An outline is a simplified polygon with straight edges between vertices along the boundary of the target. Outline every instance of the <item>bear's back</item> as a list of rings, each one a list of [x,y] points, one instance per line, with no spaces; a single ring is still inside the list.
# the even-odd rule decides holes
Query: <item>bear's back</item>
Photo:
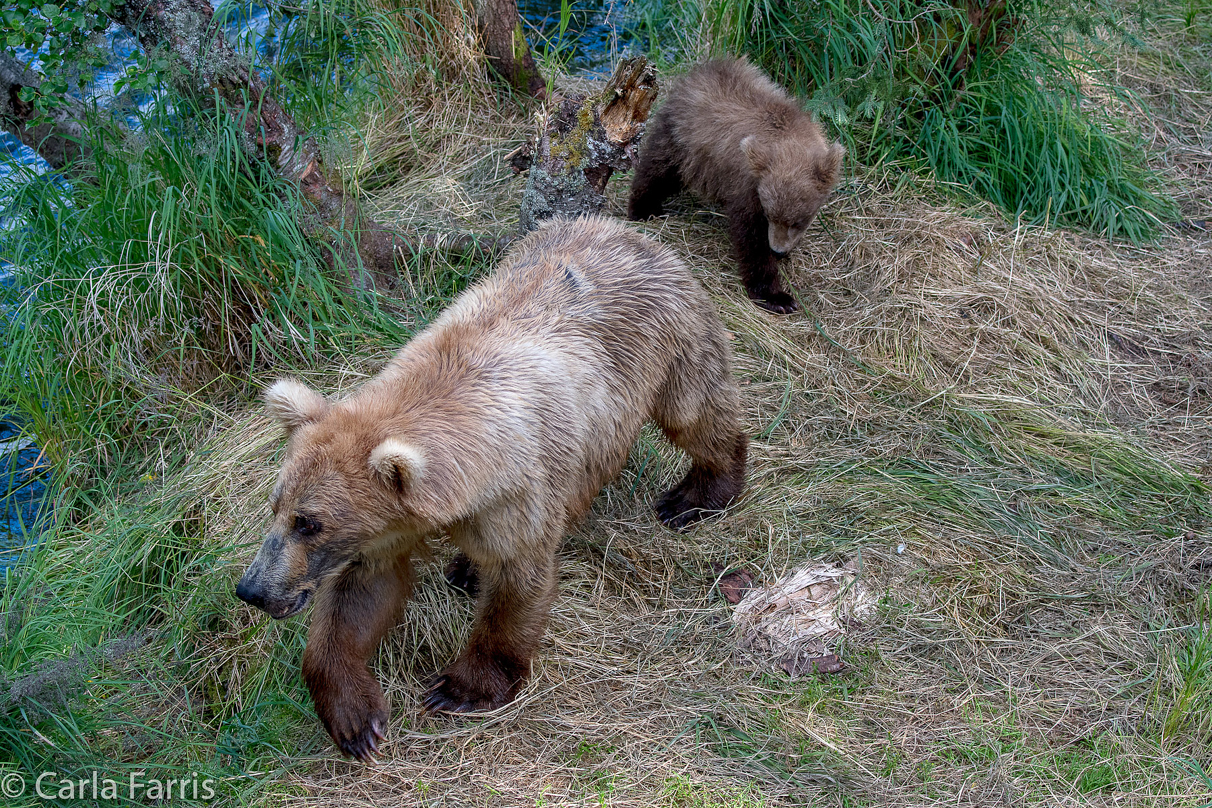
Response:
[[[490,277],[461,297],[435,325],[458,322],[483,332],[498,329],[503,333],[548,337],[562,333],[612,344],[631,337],[643,343],[704,316],[711,308],[705,292],[678,257],[670,250],[616,221],[599,217],[551,221],[515,245]]]
[[[361,388],[358,407],[375,406],[417,445],[440,444],[446,457],[479,457],[474,478],[457,475],[460,500],[473,491],[496,491],[501,481],[540,476],[555,488],[569,487],[589,499],[623,462],[639,428],[669,384],[671,372],[707,346],[726,355],[726,338],[706,292],[673,252],[613,220],[591,217],[548,223],[513,247],[492,275],[462,294],[439,318],[400,351],[380,374]]]
[[[740,147],[741,140],[752,134],[765,143],[791,138],[802,142],[805,147],[825,144],[824,137],[819,128],[790,95],[744,58],[707,61],[699,65],[674,85],[666,102],[659,112],[668,122],[681,175],[686,184],[700,193],[720,202],[756,187],[757,178]]]

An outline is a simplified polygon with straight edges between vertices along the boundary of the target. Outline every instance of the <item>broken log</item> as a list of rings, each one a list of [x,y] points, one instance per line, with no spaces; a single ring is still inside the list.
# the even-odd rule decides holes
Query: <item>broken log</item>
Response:
[[[577,94],[558,99],[546,108],[536,146],[515,151],[509,158],[516,169],[529,164],[529,174],[521,205],[520,221],[522,233],[534,229],[541,220],[557,216],[570,217],[601,211],[605,204],[605,188],[613,172],[631,168],[650,111],[659,91],[654,70],[643,55],[621,61],[601,92],[588,95]]]

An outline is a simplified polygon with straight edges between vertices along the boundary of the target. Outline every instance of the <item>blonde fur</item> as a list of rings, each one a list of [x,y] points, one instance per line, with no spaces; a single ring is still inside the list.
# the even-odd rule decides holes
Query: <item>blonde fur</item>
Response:
[[[685,479],[657,502],[658,514],[675,529],[726,507],[741,492],[747,441],[738,428],[738,390],[730,374],[729,342],[705,292],[672,252],[609,219],[587,218],[546,224],[516,246],[492,275],[465,293],[355,394],[315,415],[323,398],[294,382],[278,383],[266,401],[294,430],[271,504],[276,516],[267,540],[237,594],[280,618],[295,613],[315,594],[316,604],[302,670],[325,726],[344,752],[370,757],[386,720],[386,703],[365,664],[411,589],[411,557],[424,554],[427,539],[443,533],[461,550],[460,586],[479,591],[477,616],[467,648],[436,682],[425,700],[429,709],[456,711],[494,708],[512,699],[527,677],[556,588],[555,555],[565,530],[588,510],[599,489],[621,470],[643,423],[652,418],[694,461]]]

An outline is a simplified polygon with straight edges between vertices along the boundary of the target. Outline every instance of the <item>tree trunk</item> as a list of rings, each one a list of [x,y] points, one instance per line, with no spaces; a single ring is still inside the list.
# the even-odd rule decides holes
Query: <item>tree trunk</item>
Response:
[[[215,94],[228,106],[228,111],[243,122],[245,151],[252,157],[269,161],[281,177],[295,185],[314,209],[316,222],[307,228],[313,237],[326,241],[331,251],[327,258],[336,265],[339,259],[355,273],[354,280],[360,286],[386,282],[394,273],[396,259],[439,245],[454,253],[491,252],[499,246],[498,239],[463,236],[447,240],[439,237],[413,238],[374,221],[344,189],[338,173],[326,168],[316,144],[269,92],[264,81],[232,47],[214,21],[209,0],[130,0],[114,9],[110,18],[134,32],[146,50],[162,47],[181,61],[173,79],[180,90],[197,98],[208,98]],[[352,240],[333,236],[328,227],[351,234]]]
[[[545,82],[535,62],[524,34],[516,0],[476,0],[477,25],[491,69],[517,91],[538,98],[545,98],[546,91]]]
[[[595,95],[574,95],[560,100],[554,111],[549,111],[542,123],[537,147],[525,147],[510,155],[510,161],[519,171],[529,167],[529,175],[521,206],[521,227],[523,232],[533,229],[541,220],[556,216],[576,216],[600,211],[605,204],[604,190],[613,172],[630,168],[658,89],[654,70],[643,56],[621,61],[603,90]]]
[[[0,52],[0,125],[41,156],[54,169],[59,170],[90,155],[85,143],[81,122],[84,118],[84,105],[70,97],[64,99],[64,105],[52,111],[48,121],[30,104],[20,100],[21,89],[28,87],[37,92],[43,81],[39,75],[8,54]]]

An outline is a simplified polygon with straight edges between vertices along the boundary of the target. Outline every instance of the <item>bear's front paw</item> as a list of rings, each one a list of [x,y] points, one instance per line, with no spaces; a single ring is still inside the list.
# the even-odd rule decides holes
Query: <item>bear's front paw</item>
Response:
[[[512,701],[523,680],[522,676],[510,677],[501,671],[487,668],[470,670],[456,663],[441,674],[431,685],[424,698],[424,708],[431,713],[443,712],[458,713],[487,711],[495,709]]]
[[[777,314],[790,314],[799,310],[799,306],[795,299],[789,293],[781,291],[771,291],[758,295],[753,295],[751,299],[757,306]]]
[[[363,690],[346,691],[329,698],[323,704],[317,699],[317,712],[329,734],[343,754],[366,763],[374,763],[379,752],[379,742],[385,740],[385,729],[390,716],[378,685],[374,683],[376,692],[368,693]]]

